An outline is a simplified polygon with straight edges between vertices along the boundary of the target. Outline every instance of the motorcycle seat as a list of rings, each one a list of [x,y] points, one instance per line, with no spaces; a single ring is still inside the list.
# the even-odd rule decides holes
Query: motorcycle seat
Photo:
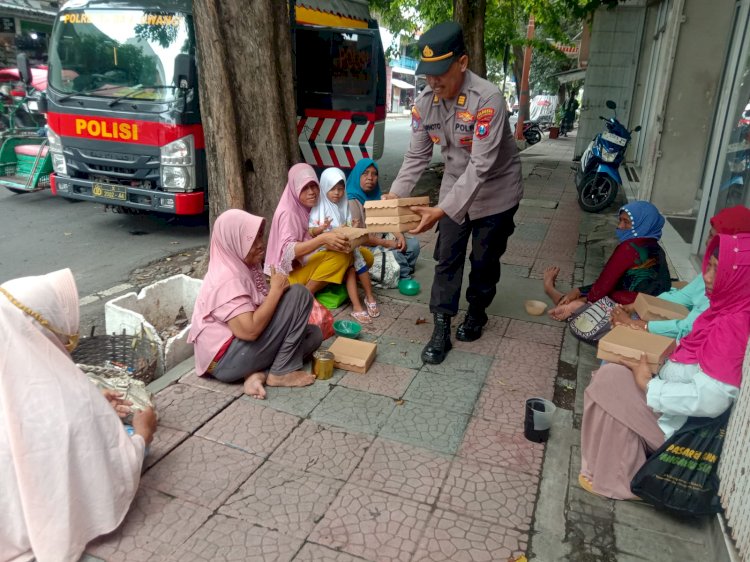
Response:
[[[14,147],[14,151],[16,155],[32,156],[35,157],[40,153],[40,145],[36,144],[27,144],[23,145],[18,145]],[[48,146],[41,147],[41,156],[46,157],[48,150]]]

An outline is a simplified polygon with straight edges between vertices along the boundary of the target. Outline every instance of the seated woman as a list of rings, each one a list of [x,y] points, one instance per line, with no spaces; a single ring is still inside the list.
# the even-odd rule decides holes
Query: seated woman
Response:
[[[146,447],[152,440],[156,427],[156,417],[152,408],[133,414],[134,436],[129,436],[116,412],[123,416],[129,412],[128,403],[113,393],[103,395],[74,363],[70,355],[78,340],[79,320],[78,292],[72,273],[66,269],[45,275],[11,280],[0,286],[0,442],[0,551],[2,560],[79,560],[88,542],[117,528],[124,518],[137,491]]]
[[[661,299],[685,306],[689,311],[688,316],[682,319],[674,320],[658,320],[646,321],[632,317],[635,307],[631,304],[619,306],[612,311],[611,320],[613,325],[623,325],[680,340],[691,331],[695,319],[709,307],[709,300],[706,294],[704,281],[702,275],[698,275],[682,289],[673,289],[657,296]],[[737,206],[724,209],[710,219],[711,227],[706,245],[711,241],[716,234],[734,234],[750,232],[750,209],[743,206]]]
[[[310,235],[316,236],[333,228],[344,226],[352,226],[352,222],[349,207],[345,194],[345,186],[346,178],[344,172],[337,168],[328,168],[321,175],[320,185],[321,193],[318,204],[313,208],[310,217]],[[380,315],[373,292],[369,269],[373,262],[372,252],[364,248],[354,248],[353,253],[353,266],[348,269],[346,275],[346,284],[347,292],[352,304],[352,316],[361,323],[370,323],[371,319]],[[357,287],[358,277],[365,294],[365,302],[368,309],[363,308]]]
[[[303,359],[317,349],[322,341],[320,328],[307,324],[313,304],[312,294],[301,285],[290,286],[286,275],[271,268],[270,288],[261,270],[264,251],[263,238],[264,220],[241,210],[231,209],[221,214],[216,220],[211,236],[208,269],[195,304],[188,341],[194,343],[196,371],[200,376],[210,375],[223,382],[244,381],[244,393],[262,400],[266,395],[263,385],[286,387],[307,386],[315,381],[314,375],[302,371]]]
[[[570,315],[587,302],[592,303],[606,297],[619,304],[631,304],[639,292],[651,295],[657,295],[669,289],[671,285],[666,256],[659,244],[665,219],[653,204],[643,201],[637,201],[622,207],[619,212],[619,221],[616,232],[619,242],[596,281],[591,285],[573,289],[565,295],[555,288],[555,281],[560,269],[554,266],[547,268],[544,273],[544,290],[556,306],[548,314],[553,318],[561,321],[567,319]]]
[[[591,383],[585,391],[581,441],[582,466],[579,481],[583,489],[614,499],[631,499],[630,482],[647,457],[647,453],[653,451],[683,425],[689,416],[717,417],[729,408],[738,395],[742,377],[742,366],[750,334],[750,234],[717,235],[710,243],[703,262],[703,275],[711,306],[696,320],[692,331],[681,342],[654,379],[644,357],[638,362],[628,362],[627,366],[607,364],[594,373]]]
[[[352,260],[348,240],[343,235],[333,232],[323,232],[313,237],[309,230],[309,221],[311,210],[317,203],[320,193],[317,177],[312,167],[307,164],[301,163],[290,167],[287,184],[273,218],[268,241],[268,248],[265,265],[265,275],[272,275],[272,269],[289,277],[289,284],[300,284],[306,286],[313,295],[330,283],[341,284]],[[322,246],[326,248],[321,251],[317,250]]]
[[[382,195],[378,179],[378,169],[376,163],[370,159],[360,159],[352,170],[346,184],[346,188],[352,219],[354,226],[366,227],[366,216],[364,205],[366,201],[380,200]],[[379,246],[392,250],[400,267],[400,278],[410,278],[414,271],[420,251],[420,245],[418,239],[411,237],[406,237],[401,233],[394,233],[395,240],[385,239],[378,235],[370,235],[369,246]]]

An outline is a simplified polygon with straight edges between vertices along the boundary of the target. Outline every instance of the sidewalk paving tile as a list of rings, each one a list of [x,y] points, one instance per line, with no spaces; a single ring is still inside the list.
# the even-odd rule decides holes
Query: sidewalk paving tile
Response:
[[[410,402],[406,402],[394,408],[384,427],[380,432],[380,436],[404,443],[427,448],[437,451],[452,454],[457,450],[461,442],[468,420],[467,415],[451,412],[447,412],[442,409]]]
[[[429,340],[434,328],[434,318],[427,308],[426,311],[419,318],[401,317],[388,328],[384,333],[384,335],[392,338],[410,342],[410,343],[423,344]]]
[[[172,429],[165,426],[159,426],[154,436],[153,441],[149,446],[149,450],[144,462],[144,467],[147,469],[155,464],[189,436],[187,432]]]
[[[325,426],[306,419],[292,433],[271,456],[271,460],[324,476],[345,480],[349,478],[373,440],[372,436],[358,434],[346,432],[338,428]]]
[[[300,388],[272,387],[266,387],[267,397],[259,404],[300,417],[307,417],[309,414],[331,390],[331,382],[335,377],[326,381],[318,380],[312,385]],[[343,377],[346,372],[338,371],[339,378]],[[255,400],[254,398],[244,397],[240,400]]]
[[[220,513],[230,517],[238,518],[263,527],[276,530],[286,535],[304,539],[309,535],[315,525],[323,516],[343,484],[341,481],[302,471],[298,469],[267,461],[231,496],[219,510]]]
[[[375,362],[365,374],[349,372],[340,380],[338,384],[345,387],[397,399],[403,396],[417,372],[416,370]]]
[[[496,465],[527,473],[535,476],[540,474],[544,448],[541,444],[533,443],[525,439],[522,431],[511,427],[505,427],[494,421],[474,417],[468,426],[458,454],[462,457],[475,461]],[[519,409],[524,407],[519,404]]]
[[[199,377],[193,368],[190,372],[179,379],[179,383],[235,396],[241,396],[243,393],[243,386],[240,381],[236,383],[224,383],[212,377]]]
[[[501,359],[512,363],[530,365],[557,371],[559,354],[559,347],[533,342],[529,342],[521,340],[504,337],[497,347],[496,356]]]
[[[526,535],[518,531],[501,526],[470,518],[438,508],[431,516],[412,562],[503,562],[514,560],[526,551],[527,545]]]
[[[426,505],[349,484],[346,484],[324,517],[318,524],[310,537],[311,541],[358,556],[373,560],[383,560],[408,562],[415,551],[430,513],[430,508]]]
[[[412,343],[408,340],[386,336],[382,336],[379,338],[376,358],[376,362],[403,367],[411,369],[418,369],[422,367],[423,363],[421,359],[421,354],[424,344],[418,342]]]
[[[268,457],[301,421],[298,417],[261,406],[257,399],[237,400],[210,421],[195,434],[201,437],[263,457]]]
[[[155,398],[156,409],[159,413],[159,425],[192,433],[220,411],[235,398],[232,396],[196,387],[178,383],[170,386],[157,394]]]
[[[508,254],[518,256],[523,256],[532,258],[536,257],[541,245],[541,241],[526,241],[519,239],[515,239],[512,235],[508,241],[507,250]]]
[[[250,475],[262,462],[262,458],[198,437],[191,437],[179,446],[147,473],[142,480],[142,485],[209,508],[214,510],[225,501]]]
[[[422,371],[432,373],[449,375],[461,378],[472,379],[474,383],[482,383],[484,380],[492,362],[492,358],[487,356],[479,355],[459,350],[452,350],[441,364],[436,365],[432,364],[424,364]],[[490,335],[490,340],[495,338]]]
[[[530,268],[534,265],[535,259],[533,256],[528,256],[512,253],[507,251],[501,258],[501,264],[506,264]]]
[[[513,319],[510,323],[504,337],[520,340],[561,347],[564,331],[563,327],[543,325],[535,322],[529,322]]]
[[[312,412],[310,418],[317,422],[342,427],[350,431],[362,433],[375,434],[382,427],[394,406],[394,400],[388,397],[337,386],[330,392]]]
[[[243,561],[248,560],[272,560],[278,562],[290,562],[304,541],[283,535],[275,531],[257,527],[248,522],[216,514],[200,528],[175,554],[173,559],[181,562],[229,560]]]
[[[451,467],[438,500],[438,507],[471,517],[522,531],[528,531],[531,526],[539,479],[534,476],[505,468],[463,459],[456,459]]]
[[[524,393],[529,397],[538,396],[545,397],[554,390],[554,384],[557,374],[555,370],[510,361],[500,358],[496,358],[492,365],[485,381],[485,386],[497,386],[510,392],[517,391]]]
[[[545,269],[551,266],[556,266],[560,268],[557,278],[557,286],[562,292],[564,288],[572,286],[575,267],[575,261],[550,258],[540,258],[535,260],[530,272],[529,277],[536,279],[543,279]]]
[[[376,318],[370,318],[370,323],[365,323],[354,319],[351,315],[353,309],[351,305],[346,306],[343,310],[337,317],[337,319],[347,319],[357,321],[362,327],[362,334],[367,334],[375,336],[381,335],[392,326],[399,314],[401,307],[397,307],[390,303],[378,303],[381,314]],[[362,299],[363,308],[365,306]]]
[[[323,546],[312,543],[305,543],[301,550],[294,559],[294,562],[363,562],[362,558],[353,556],[344,552],[335,551]]]
[[[525,401],[531,396],[522,391],[510,390],[498,385],[485,385],[477,401],[474,413],[476,417],[489,421],[494,422],[496,426],[518,431],[523,429],[525,413]],[[550,400],[553,393],[551,387],[546,396],[539,396]]]
[[[122,524],[113,532],[96,539],[87,546],[86,552],[109,562],[118,562],[147,561],[154,559],[163,559],[201,526],[211,514],[211,510],[148,488],[140,487]]]
[[[497,347],[509,324],[510,319],[503,317],[490,315],[488,322],[483,329],[482,336],[473,342],[462,342],[452,337],[453,349],[452,353],[459,351],[491,357],[495,354]],[[463,316],[459,316],[459,322],[463,320]]]
[[[481,380],[473,377],[466,377],[451,375],[446,375],[423,371],[415,377],[404,396],[405,400],[431,406],[438,409],[443,408],[447,411],[467,414],[471,414],[482,385]]]
[[[350,478],[349,483],[388,493],[418,502],[433,505],[437,499],[438,493],[447,473],[450,463],[449,457],[429,450],[377,437]]]

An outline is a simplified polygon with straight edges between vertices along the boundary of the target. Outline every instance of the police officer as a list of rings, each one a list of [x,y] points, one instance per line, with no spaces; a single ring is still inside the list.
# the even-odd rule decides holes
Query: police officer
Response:
[[[421,218],[420,224],[412,233],[422,233],[438,223],[438,237],[434,255],[437,262],[429,306],[434,316],[434,332],[422,355],[423,362],[437,364],[442,362],[451,348],[450,321],[458,311],[466,252],[469,239],[473,242],[470,257],[471,268],[466,296],[469,306],[465,317],[455,333],[459,341],[473,341],[479,338],[488,319],[486,310],[493,300],[500,277],[500,259],[514,230],[513,218],[522,196],[522,183],[520,157],[508,121],[507,105],[502,94],[496,86],[468,70],[468,61],[461,27],[452,21],[437,25],[422,35],[418,43],[421,59],[415,73],[426,75],[428,85],[416,99],[412,112],[412,132],[410,146],[398,174],[385,198],[408,196],[431,159],[434,145],[439,145],[445,165],[438,205],[434,207],[411,207]]]

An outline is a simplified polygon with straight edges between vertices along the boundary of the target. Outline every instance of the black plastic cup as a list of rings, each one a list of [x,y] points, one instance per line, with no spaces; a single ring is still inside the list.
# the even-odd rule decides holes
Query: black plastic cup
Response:
[[[552,416],[557,408],[550,401],[540,398],[531,398],[526,400],[524,424],[524,436],[530,441],[538,443],[542,443],[547,441],[549,437],[549,433],[552,421]]]

